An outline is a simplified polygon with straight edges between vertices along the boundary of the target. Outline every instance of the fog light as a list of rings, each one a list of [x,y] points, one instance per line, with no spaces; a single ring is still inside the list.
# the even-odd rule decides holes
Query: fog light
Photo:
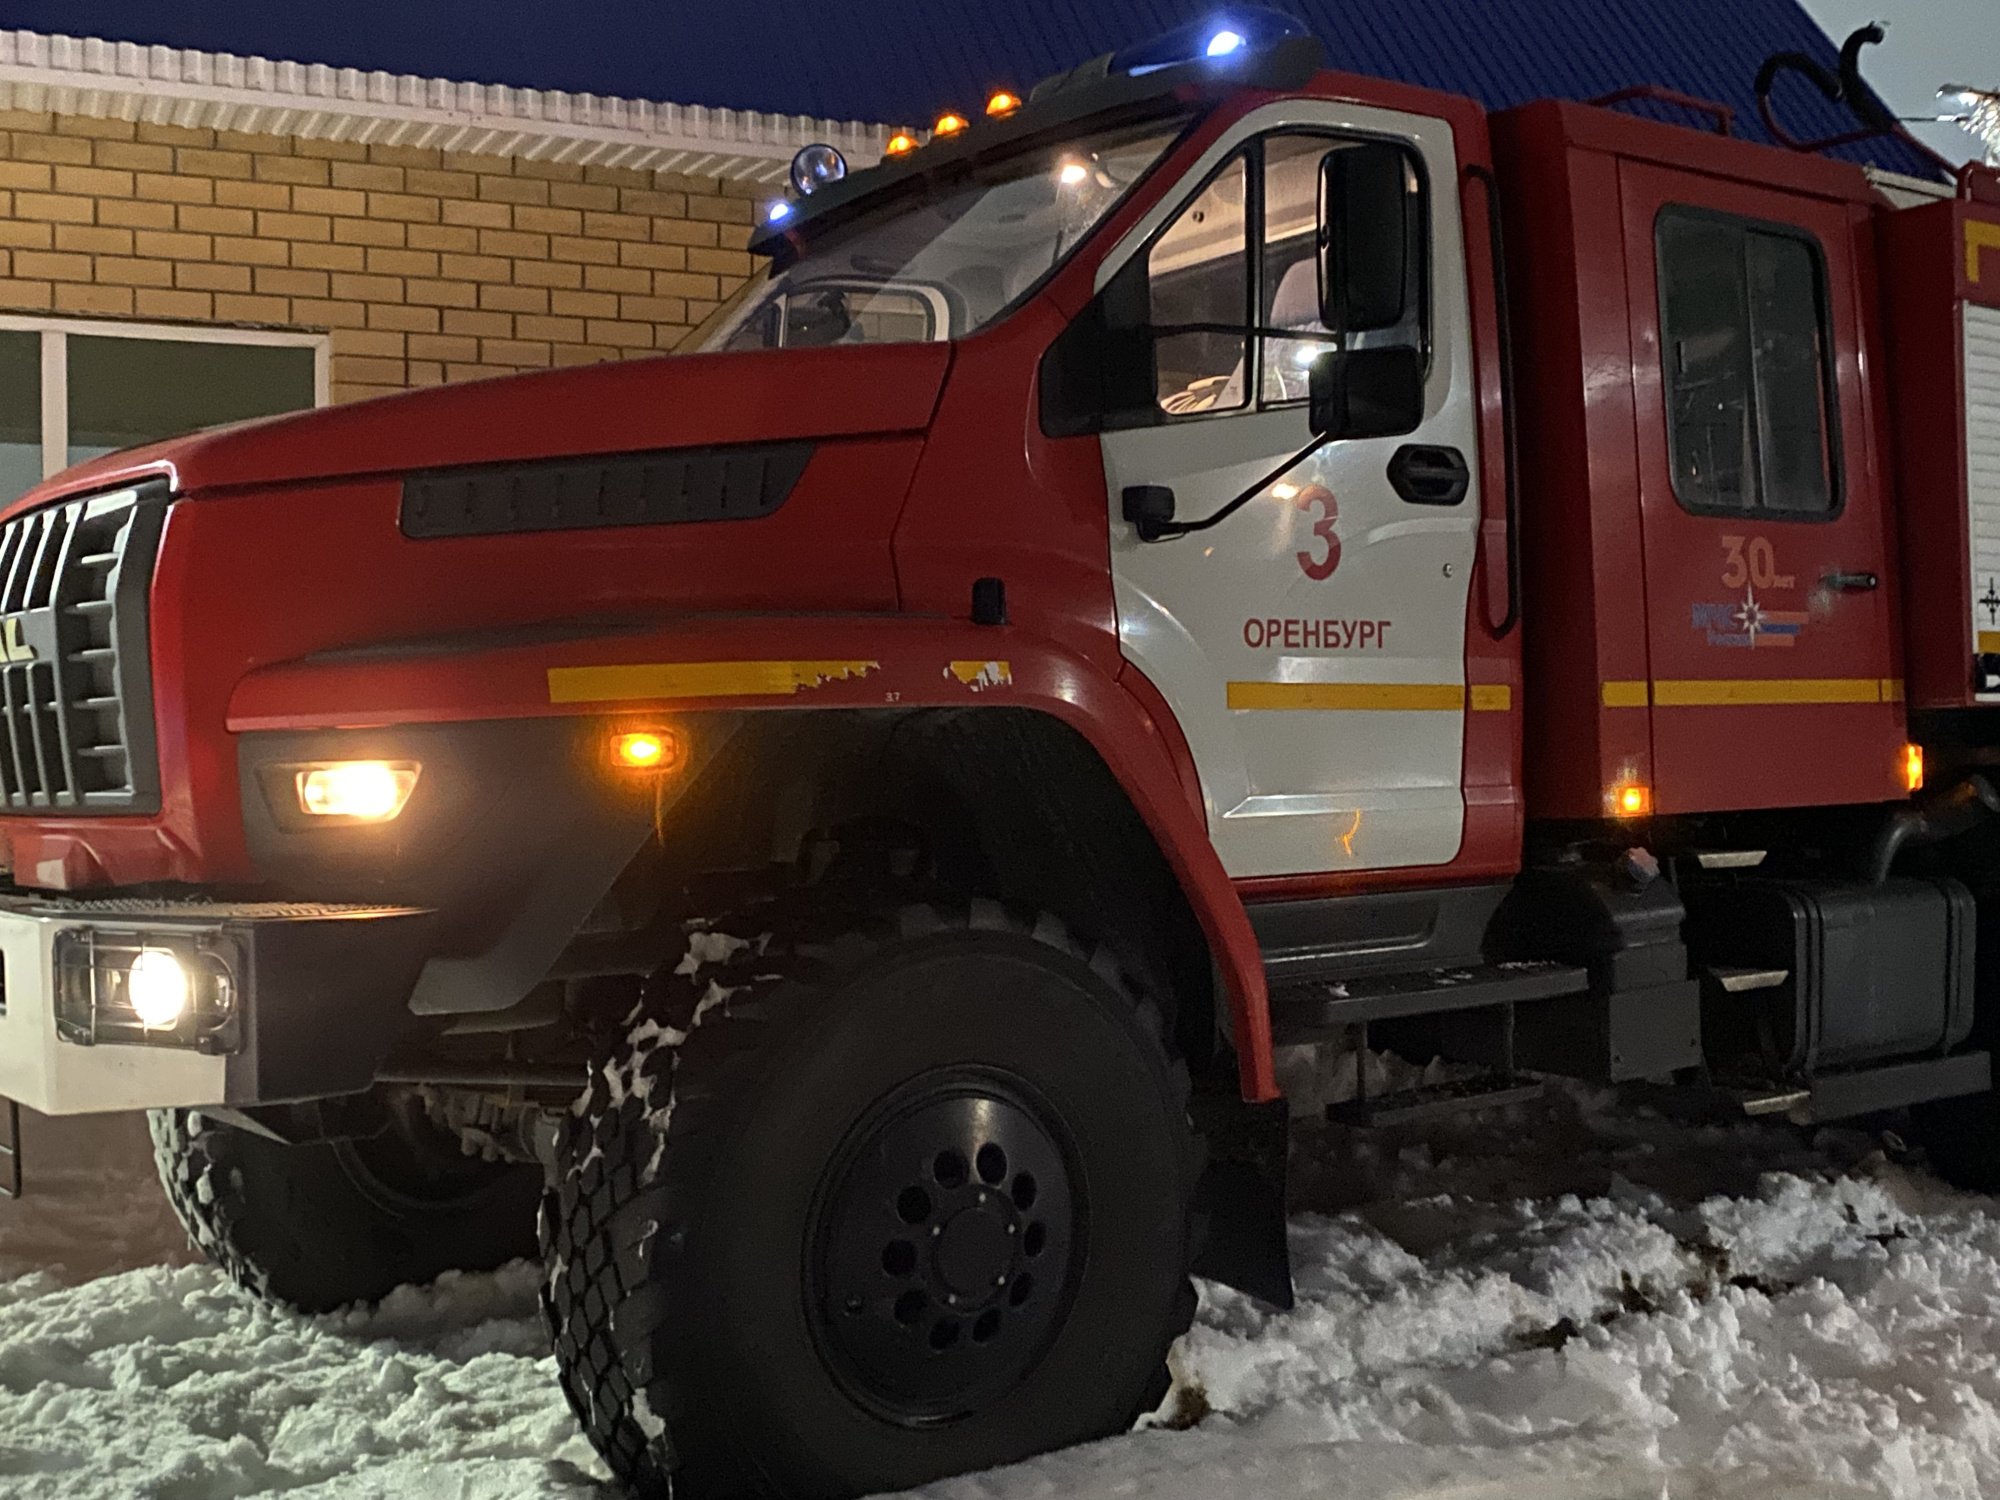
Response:
[[[322,817],[338,817],[370,822],[386,822],[398,816],[407,803],[419,778],[420,764],[413,762],[355,761],[326,764],[298,769],[295,780],[299,805],[306,814]]]
[[[126,975],[127,1000],[139,1020],[149,1029],[166,1029],[175,1026],[187,1010],[191,994],[189,976],[180,961],[173,954],[162,949],[144,949],[133,961]]]
[[[138,930],[94,927],[62,928],[53,940],[56,1030],[62,1041],[79,1045],[133,1045],[227,1055],[241,1049],[238,978],[246,969],[240,942],[220,929],[192,926]]]

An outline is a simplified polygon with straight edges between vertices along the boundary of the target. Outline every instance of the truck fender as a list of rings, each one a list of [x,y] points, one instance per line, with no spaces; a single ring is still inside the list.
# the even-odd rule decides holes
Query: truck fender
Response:
[[[1204,932],[1229,1002],[1243,1095],[1260,1102],[1278,1098],[1262,959],[1244,907],[1210,841],[1199,803],[1174,760],[1179,731],[1112,671],[1029,630],[949,620],[880,615],[692,617],[611,624],[595,622],[401,642],[276,664],[245,675],[232,694],[227,723],[232,733],[545,717],[629,717],[732,712],[999,706],[1044,711],[1081,733],[1120,783],[1166,858]]]

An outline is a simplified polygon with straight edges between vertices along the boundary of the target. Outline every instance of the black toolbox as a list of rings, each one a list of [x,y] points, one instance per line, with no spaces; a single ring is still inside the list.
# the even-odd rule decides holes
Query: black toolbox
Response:
[[[1687,934],[1693,959],[1708,973],[1703,1002],[1704,1047],[1713,1062],[1753,1055],[1781,1075],[1804,1075],[1888,1057],[1948,1051],[1966,1039],[1973,1021],[1976,911],[1971,891],[1951,878],[1899,878],[1877,886],[1842,881],[1749,879],[1693,884],[1682,893],[1689,912]],[[1723,985],[1720,974],[1782,971],[1784,981],[1736,991]]]

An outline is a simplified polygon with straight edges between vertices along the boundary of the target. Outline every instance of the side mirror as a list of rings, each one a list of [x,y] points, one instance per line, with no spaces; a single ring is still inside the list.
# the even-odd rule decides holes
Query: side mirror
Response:
[[[1424,362],[1421,351],[1405,346],[1328,353],[1319,357],[1311,367],[1309,381],[1309,421],[1314,436],[1328,440],[1404,435],[1414,430],[1423,420],[1425,403]]]
[[[1405,152],[1395,144],[1366,142],[1331,151],[1323,162],[1320,205],[1319,286],[1322,325],[1338,333],[1349,334],[1396,327],[1406,316],[1412,246]]]

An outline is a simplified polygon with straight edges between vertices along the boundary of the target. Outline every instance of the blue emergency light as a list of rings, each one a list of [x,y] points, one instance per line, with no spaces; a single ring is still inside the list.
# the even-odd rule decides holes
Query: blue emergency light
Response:
[[[1286,39],[1305,36],[1309,33],[1300,20],[1266,7],[1239,7],[1187,24],[1113,54],[1107,70],[1112,74],[1141,75],[1185,63],[1206,60],[1220,63],[1258,53]]]

